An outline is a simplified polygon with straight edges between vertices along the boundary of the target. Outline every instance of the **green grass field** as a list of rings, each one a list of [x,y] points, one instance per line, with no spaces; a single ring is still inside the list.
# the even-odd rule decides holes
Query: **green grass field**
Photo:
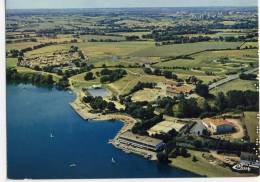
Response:
[[[229,168],[225,168],[218,166],[219,165],[209,163],[207,160],[202,157],[202,152],[192,150],[188,150],[191,155],[191,157],[187,158],[182,157],[180,156],[174,159],[170,158],[171,162],[171,164],[170,165],[184,169],[198,174],[201,175],[209,177],[228,177],[241,176],[239,175],[241,174],[232,172]],[[197,156],[195,157],[199,160],[197,162],[193,162],[192,159],[192,156]]]
[[[129,55],[135,56],[146,57],[151,57],[155,56],[156,57],[160,57],[175,56],[191,54],[192,53],[209,49],[225,49],[230,48],[234,49],[240,45],[241,45],[241,42],[198,42],[200,43],[196,43],[176,44],[171,45],[157,46],[156,48],[155,44],[153,47],[145,48],[141,50],[136,51]]]
[[[129,42],[125,41],[123,42],[95,42],[77,43],[77,44],[82,51],[87,55],[92,58],[94,58],[102,56],[112,55],[119,56],[127,56],[127,55],[139,50],[141,50],[145,48],[151,47],[155,44],[152,42],[148,42],[150,41],[145,42],[139,41],[133,41]]]
[[[6,65],[7,69],[9,67],[16,67],[17,65],[17,63],[18,59],[16,58],[6,58]]]
[[[258,85],[258,82],[257,81],[253,81],[245,80],[236,79],[236,80],[229,82],[216,88],[212,90],[211,89],[211,93],[215,95],[219,92],[223,92],[225,93],[231,90],[243,90],[241,91],[249,90],[256,91],[257,89],[256,90],[256,85]]]

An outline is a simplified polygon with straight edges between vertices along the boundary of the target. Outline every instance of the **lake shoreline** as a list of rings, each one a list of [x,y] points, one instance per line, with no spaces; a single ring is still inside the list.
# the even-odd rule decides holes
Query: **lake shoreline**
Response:
[[[131,129],[137,121],[133,118],[129,116],[121,114],[104,114],[106,115],[99,113],[90,113],[91,107],[87,104],[83,104],[80,100],[81,95],[82,97],[82,93],[71,88],[71,89],[74,93],[76,96],[75,100],[69,103],[71,107],[80,117],[86,121],[92,121],[96,122],[108,120],[118,120],[122,122],[123,122],[123,127],[118,131],[116,135],[112,140],[108,141],[108,143],[112,144],[114,147],[125,152],[126,153],[132,153],[141,156],[145,158],[147,154],[142,151],[133,149],[129,149],[129,146],[126,150],[126,146],[119,145],[118,138],[122,133],[126,131]],[[182,165],[175,166],[169,163],[169,167],[172,167],[180,169],[185,171],[190,172],[196,175],[203,176],[198,172],[200,171],[192,171],[186,168],[185,169],[185,165],[181,166]],[[152,157],[148,160],[151,160],[156,161],[156,153],[154,152],[149,152],[149,153]]]
[[[114,138],[108,141],[108,143],[112,144],[115,148],[119,149],[129,154],[130,153],[136,154],[145,158],[148,159],[147,156],[149,155],[152,157],[148,160],[151,160],[156,161],[157,159],[156,154],[158,153],[145,150],[141,150],[134,148],[128,147],[130,146],[120,144],[118,140],[119,136],[123,133],[127,131],[131,130],[134,125],[138,121],[132,117],[121,113],[106,114],[98,113],[91,113],[90,111],[92,110],[90,106],[81,102],[80,98],[82,98],[82,92],[71,88],[71,90],[75,93],[76,97],[75,100],[69,103],[73,110],[83,119],[87,121],[92,121],[96,122],[101,121],[113,121],[118,120],[122,122],[123,122],[123,127],[119,130]],[[197,168],[190,169],[188,166],[190,161],[185,160],[180,158],[180,162],[176,165],[172,162],[176,160],[174,159],[170,159],[172,163],[169,163],[169,167],[171,167],[183,170],[192,173],[201,177],[211,177],[220,176],[222,175],[217,172],[219,171],[202,172],[201,169]],[[229,171],[230,176],[241,176],[238,174],[234,173],[231,171]],[[251,176],[253,175],[248,175]]]

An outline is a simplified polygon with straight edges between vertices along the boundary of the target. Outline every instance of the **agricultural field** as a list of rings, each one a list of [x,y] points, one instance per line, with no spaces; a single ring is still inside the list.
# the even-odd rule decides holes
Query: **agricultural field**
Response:
[[[156,56],[165,57],[174,56],[187,55],[201,51],[207,50],[210,49],[234,49],[242,44],[241,42],[202,42],[198,43],[193,43],[181,44],[169,45],[159,46],[155,46],[138,51],[134,52],[131,54],[132,56],[149,57],[158,57]]]
[[[244,91],[248,90],[257,91],[258,81],[252,81],[236,79],[236,80],[230,82],[220,86],[212,90],[211,89],[211,93],[215,95],[219,92],[223,92],[226,93],[231,90],[240,90]]]
[[[79,46],[82,51],[91,58],[95,58],[97,57],[110,55],[115,56],[127,56],[132,53],[149,47],[151,47],[155,44],[152,42],[90,42],[86,43],[79,43],[75,45]]]

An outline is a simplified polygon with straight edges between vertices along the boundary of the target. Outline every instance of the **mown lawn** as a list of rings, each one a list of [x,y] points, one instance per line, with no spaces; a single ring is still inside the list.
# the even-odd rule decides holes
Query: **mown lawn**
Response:
[[[244,116],[243,120],[245,123],[249,137],[250,137],[250,141],[252,142],[256,142],[256,139],[259,138],[259,134],[257,134],[256,130],[258,125],[259,128],[259,119],[257,119],[257,114],[259,113],[255,112],[244,112]]]

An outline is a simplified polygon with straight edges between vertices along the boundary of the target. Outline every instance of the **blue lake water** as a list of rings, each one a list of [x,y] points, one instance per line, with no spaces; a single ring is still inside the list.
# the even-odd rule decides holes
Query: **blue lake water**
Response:
[[[113,138],[118,130],[123,126],[121,121],[113,122],[88,122],[81,119],[69,106],[69,102],[73,100],[74,96],[65,91],[61,91],[44,87],[37,87],[29,84],[9,85],[7,87],[7,154],[8,178],[15,179],[31,178],[35,179],[78,178],[136,178],[159,177],[194,177],[194,174],[178,169],[158,164],[157,162],[147,160],[139,156],[132,154],[127,154],[115,148],[111,145],[107,143],[109,139]],[[115,164],[110,161],[112,157],[116,160]],[[74,163],[76,166],[69,166]],[[50,137],[51,132],[54,137]]]

